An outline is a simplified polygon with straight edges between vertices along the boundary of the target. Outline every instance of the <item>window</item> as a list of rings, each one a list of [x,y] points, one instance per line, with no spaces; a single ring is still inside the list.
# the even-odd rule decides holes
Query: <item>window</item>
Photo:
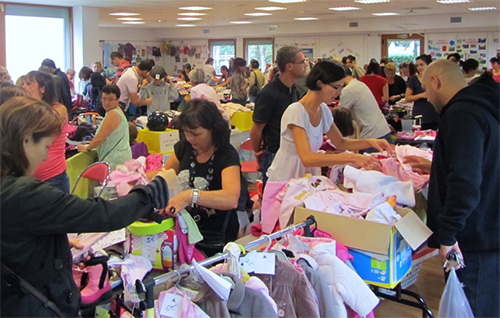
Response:
[[[235,39],[230,39],[228,40],[209,40],[210,51],[210,55],[214,60],[214,68],[217,74],[220,74],[220,67],[224,65],[229,68],[229,59],[234,58],[236,53],[235,46]]]
[[[259,61],[261,71],[264,72],[266,68],[266,63],[273,64],[273,52],[274,44],[273,38],[267,38],[263,39],[244,39],[245,53],[245,57],[249,65],[250,60],[254,59]]]
[[[70,10],[65,8],[10,5],[6,5],[5,26],[6,52],[6,66],[14,82],[21,76],[33,70],[38,70],[42,61],[46,58],[53,59],[57,67],[64,71],[71,64],[70,53],[70,49],[71,39],[70,34],[71,30],[70,25]]]
[[[414,34],[410,35],[404,34],[399,34],[395,35],[382,35],[382,55],[390,58],[397,66],[403,63],[407,62],[411,62],[415,63],[415,58],[422,54],[423,54],[423,48],[424,38],[422,35]]]

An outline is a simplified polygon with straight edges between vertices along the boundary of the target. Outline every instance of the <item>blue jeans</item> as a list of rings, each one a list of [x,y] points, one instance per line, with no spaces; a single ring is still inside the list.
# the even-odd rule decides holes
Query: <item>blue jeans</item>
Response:
[[[367,153],[374,153],[379,152],[379,150],[375,148],[367,148],[359,151],[360,154]],[[378,139],[384,139],[388,141],[390,143],[388,144],[393,144],[394,142],[391,137],[391,133],[389,133],[381,137],[377,138]]]
[[[46,182],[52,186],[64,192],[69,194],[70,192],[69,178],[65,170],[64,172],[59,175],[56,176],[46,180],[45,182]]]
[[[268,179],[267,175],[267,171],[271,164],[276,154],[268,151],[265,151],[262,156],[260,160],[260,170],[262,174],[263,185],[265,186],[266,183]]]

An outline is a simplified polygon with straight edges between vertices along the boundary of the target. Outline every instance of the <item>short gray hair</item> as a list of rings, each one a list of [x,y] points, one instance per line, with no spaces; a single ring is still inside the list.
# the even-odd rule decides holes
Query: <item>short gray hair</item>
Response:
[[[191,71],[189,75],[192,83],[195,84],[206,83],[207,78],[206,77],[204,70],[200,68],[197,68],[192,71]]]
[[[276,60],[277,65],[281,73],[285,71],[286,64],[296,62],[296,57],[299,52],[303,51],[297,47],[293,46],[286,46],[281,48],[280,48],[277,53]]]

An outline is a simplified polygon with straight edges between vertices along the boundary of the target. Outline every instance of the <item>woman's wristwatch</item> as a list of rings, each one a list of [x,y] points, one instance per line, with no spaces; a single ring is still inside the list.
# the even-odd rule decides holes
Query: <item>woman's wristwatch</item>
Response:
[[[191,207],[194,207],[197,202],[197,201],[200,196],[200,190],[196,189],[192,189],[191,196],[192,197],[191,200]]]

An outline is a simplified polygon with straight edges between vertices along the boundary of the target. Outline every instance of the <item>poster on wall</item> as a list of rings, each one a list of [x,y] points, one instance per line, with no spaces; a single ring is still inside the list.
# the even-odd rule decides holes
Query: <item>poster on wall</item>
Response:
[[[302,50],[306,58],[310,58],[310,59],[314,57],[313,53],[313,49],[311,48],[303,48],[300,50]]]
[[[439,59],[446,58],[449,54],[456,53],[460,54],[462,60],[475,59],[479,62],[479,69],[486,69],[488,61],[487,56],[488,43],[486,38],[461,38],[459,39],[445,39],[429,40],[427,49],[429,54],[435,59]]]

